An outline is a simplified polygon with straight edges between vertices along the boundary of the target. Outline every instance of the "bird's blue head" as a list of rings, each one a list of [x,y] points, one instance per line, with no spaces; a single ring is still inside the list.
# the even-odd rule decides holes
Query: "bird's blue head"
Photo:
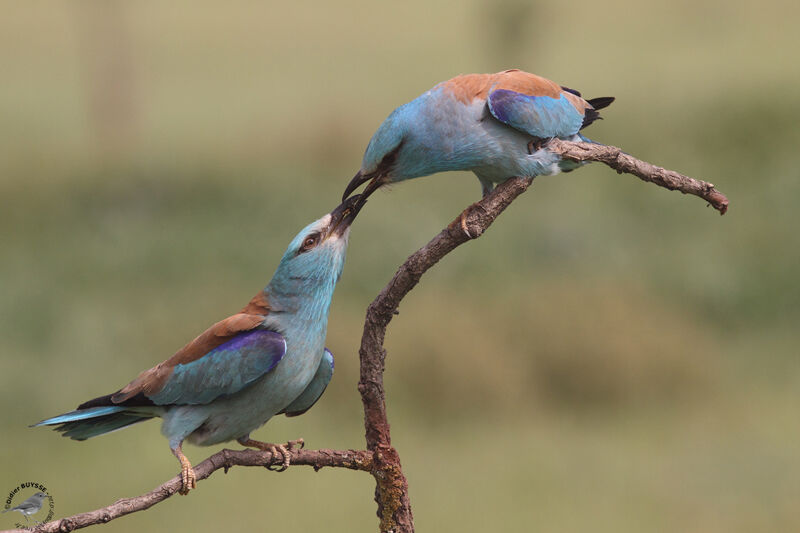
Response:
[[[415,101],[396,108],[379,127],[370,140],[364,155],[360,171],[364,175],[372,175],[381,172],[383,166],[390,162],[385,159],[398,150],[409,128],[415,117],[416,110]]]
[[[416,99],[395,109],[379,127],[371,139],[365,152],[361,168],[348,185],[343,195],[343,200],[365,182],[373,180],[362,193],[363,201],[378,188],[389,183],[426,175],[440,170],[437,160],[430,148],[436,141],[437,132],[431,132],[428,126],[431,117],[426,116],[425,110],[434,94],[431,90]]]
[[[364,203],[358,194],[346,200],[330,213],[313,222],[300,231],[288,246],[272,279],[266,289],[272,300],[286,298],[290,299],[308,297],[329,303],[335,286],[342,273],[350,231],[350,226]]]

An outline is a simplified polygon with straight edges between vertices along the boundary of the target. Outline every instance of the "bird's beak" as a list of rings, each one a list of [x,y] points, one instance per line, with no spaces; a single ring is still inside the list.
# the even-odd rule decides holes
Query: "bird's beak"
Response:
[[[338,235],[339,236],[343,235],[350,226],[362,207],[366,203],[366,199],[361,194],[357,194],[346,199],[330,213],[331,219],[329,227],[328,236]]]
[[[347,186],[344,192],[342,199],[343,202],[361,185],[371,179],[371,176],[363,176],[360,170],[352,179]]]
[[[369,175],[365,176],[359,171],[354,177],[348,185],[343,196],[343,200],[362,184],[368,181],[371,181],[360,195],[361,201],[361,206],[365,203],[368,197],[379,188],[387,182],[386,176],[382,174],[376,175]]]

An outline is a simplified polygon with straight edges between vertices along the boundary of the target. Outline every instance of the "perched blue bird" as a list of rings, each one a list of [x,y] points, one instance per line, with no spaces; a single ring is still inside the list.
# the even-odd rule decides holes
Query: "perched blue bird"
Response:
[[[414,100],[394,110],[380,126],[368,144],[361,168],[346,188],[343,198],[347,197],[363,183],[372,180],[362,195],[363,200],[383,185],[445,171],[466,170],[474,172],[481,183],[483,195],[487,195],[495,185],[511,177],[549,175],[572,170],[581,164],[564,160],[547,149],[547,142],[554,137],[567,140],[592,142],[578,132],[599,118],[598,110],[612,104],[614,97],[606,97],[584,100],[579,92],[538,76],[518,70],[509,70],[494,74],[476,74],[462,75],[441,83]]]
[[[289,453],[285,446],[251,440],[248,434],[278,414],[296,416],[308,410],[322,394],[333,374],[333,356],[324,346],[329,308],[335,287],[343,268],[351,224],[363,204],[357,194],[344,202],[330,213],[304,228],[291,242],[269,284],[238,313],[215,324],[159,365],[143,372],[128,385],[114,393],[85,402],[74,411],[45,420],[35,425],[56,425],[56,430],[75,440],[83,440],[119,429],[155,417],[163,418],[162,432],[169,440],[169,447],[181,463],[182,495],[197,485],[194,470],[182,451],[183,441],[199,445],[211,445],[236,439],[241,445],[283,453],[283,470],[289,465]],[[303,444],[301,439],[288,445]]]

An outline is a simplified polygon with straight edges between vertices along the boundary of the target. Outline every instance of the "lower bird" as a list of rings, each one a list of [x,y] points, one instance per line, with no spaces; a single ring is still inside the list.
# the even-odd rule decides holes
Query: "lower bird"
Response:
[[[65,436],[81,441],[155,417],[163,418],[162,430],[181,465],[181,495],[196,487],[196,474],[181,448],[184,441],[199,445],[211,445],[236,439],[242,445],[270,451],[276,456],[278,448],[283,456],[282,470],[289,466],[290,454],[286,446],[251,440],[250,433],[277,414],[298,415],[309,409],[323,393],[333,373],[333,356],[324,347],[330,302],[343,268],[351,224],[363,204],[357,194],[303,229],[291,242],[270,282],[239,312],[213,325],[165,361],[145,371],[119,391],[84,402],[74,411],[44,420],[35,426],[52,425]],[[289,448],[303,442],[299,439],[288,443]]]
[[[579,132],[599,118],[598,110],[613,103],[613,96],[584,100],[579,92],[536,75],[518,70],[507,70],[493,74],[474,74],[462,75],[441,83],[414,100],[394,110],[380,126],[369,142],[359,171],[345,189],[344,199],[365,182],[372,180],[362,195],[363,200],[381,186],[443,171],[466,170],[474,172],[480,181],[484,197],[495,185],[511,177],[529,177],[554,174],[575,169],[580,163],[566,161],[547,149],[547,144],[552,138],[591,142]]]

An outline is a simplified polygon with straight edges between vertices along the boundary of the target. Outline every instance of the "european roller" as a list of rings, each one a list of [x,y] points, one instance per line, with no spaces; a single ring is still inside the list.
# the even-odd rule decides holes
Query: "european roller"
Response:
[[[45,420],[35,425],[53,425],[67,437],[80,441],[156,417],[162,418],[162,432],[181,465],[182,495],[197,485],[194,470],[181,449],[184,441],[203,446],[235,440],[244,446],[283,453],[283,470],[289,465],[290,454],[285,446],[252,440],[249,435],[275,415],[296,416],[308,410],[322,394],[333,374],[333,356],[324,346],[329,308],[336,284],[342,272],[351,224],[363,204],[357,195],[303,229],[290,243],[271,280],[241,311],[213,325],[165,361],[143,372],[126,386],[116,392],[84,402],[74,411]],[[302,445],[302,438],[287,445]]]
[[[362,184],[371,180],[362,195],[363,201],[377,189],[384,185],[445,171],[464,170],[472,171],[479,179],[484,196],[491,192],[495,185],[511,177],[530,177],[555,174],[575,169],[580,163],[565,161],[546,147],[551,138],[591,142],[579,132],[599,118],[598,110],[612,104],[614,97],[606,97],[584,100],[579,92],[536,75],[518,70],[507,70],[493,74],[474,74],[462,75],[441,83],[414,100],[394,110],[380,126],[368,144],[361,168],[346,188],[344,199]]]

